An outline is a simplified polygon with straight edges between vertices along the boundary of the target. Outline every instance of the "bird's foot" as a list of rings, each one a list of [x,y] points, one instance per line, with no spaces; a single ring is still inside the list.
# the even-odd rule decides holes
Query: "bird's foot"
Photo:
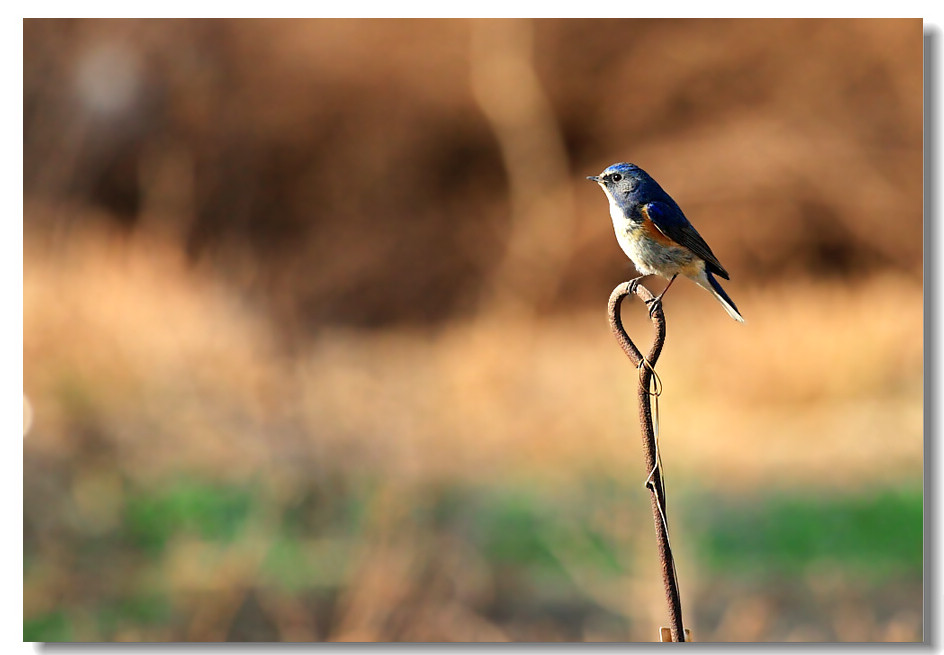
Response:
[[[636,290],[644,276],[639,276],[627,282],[627,294],[635,294]]]
[[[658,311],[662,308],[662,297],[661,295],[654,298],[644,301],[649,307],[649,314],[650,318],[654,318],[654,313]]]

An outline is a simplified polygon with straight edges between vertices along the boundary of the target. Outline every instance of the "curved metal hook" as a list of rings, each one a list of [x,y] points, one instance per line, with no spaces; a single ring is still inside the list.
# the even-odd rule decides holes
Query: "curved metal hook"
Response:
[[[637,368],[642,364],[643,356],[627,334],[623,326],[620,313],[621,303],[626,296],[635,294],[648,305],[655,300],[655,296],[645,287],[639,284],[640,277],[618,285],[611,294],[608,306],[608,311],[611,328],[616,338],[623,350]],[[650,364],[646,368],[654,368],[663,348],[666,334],[666,323],[663,309],[660,303],[649,315],[655,327],[656,333],[650,350],[645,359]],[[649,385],[644,385],[647,390]]]

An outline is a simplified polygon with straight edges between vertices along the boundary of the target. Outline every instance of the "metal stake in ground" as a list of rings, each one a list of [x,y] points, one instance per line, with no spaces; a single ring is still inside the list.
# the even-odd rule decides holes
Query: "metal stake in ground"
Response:
[[[656,335],[648,355],[644,358],[624,329],[620,314],[621,302],[627,295],[635,294],[649,306],[655,298],[648,289],[638,284],[638,279],[617,285],[609,298],[608,311],[611,328],[620,346],[639,372],[639,412],[647,477],[646,485],[650,490],[656,536],[668,606],[673,641],[685,641],[677,579],[673,557],[668,536],[666,501],[658,455],[651,400],[653,395],[650,389],[655,366],[663,346],[666,333],[665,317],[661,304],[654,305],[649,315],[655,327]]]

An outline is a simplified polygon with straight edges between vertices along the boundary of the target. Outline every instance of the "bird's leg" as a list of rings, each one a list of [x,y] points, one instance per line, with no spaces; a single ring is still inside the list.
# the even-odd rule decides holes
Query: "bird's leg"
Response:
[[[678,275],[675,273],[663,291],[656,297],[646,302],[649,306],[649,312],[650,318],[652,317],[654,312],[661,306],[663,297],[670,287]]]

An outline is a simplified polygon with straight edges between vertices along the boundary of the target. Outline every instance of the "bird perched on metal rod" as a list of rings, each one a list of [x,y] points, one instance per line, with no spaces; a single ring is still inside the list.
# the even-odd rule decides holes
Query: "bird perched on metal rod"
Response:
[[[600,174],[586,178],[599,184],[609,200],[610,212],[618,243],[642,275],[659,275],[669,280],[667,287],[650,303],[650,314],[654,311],[677,276],[682,274],[713,294],[731,317],[740,322],[745,322],[734,303],[714,276],[730,279],[729,275],[707,244],[687,219],[677,204],[650,175],[636,165],[629,163],[617,163],[608,167]]]

